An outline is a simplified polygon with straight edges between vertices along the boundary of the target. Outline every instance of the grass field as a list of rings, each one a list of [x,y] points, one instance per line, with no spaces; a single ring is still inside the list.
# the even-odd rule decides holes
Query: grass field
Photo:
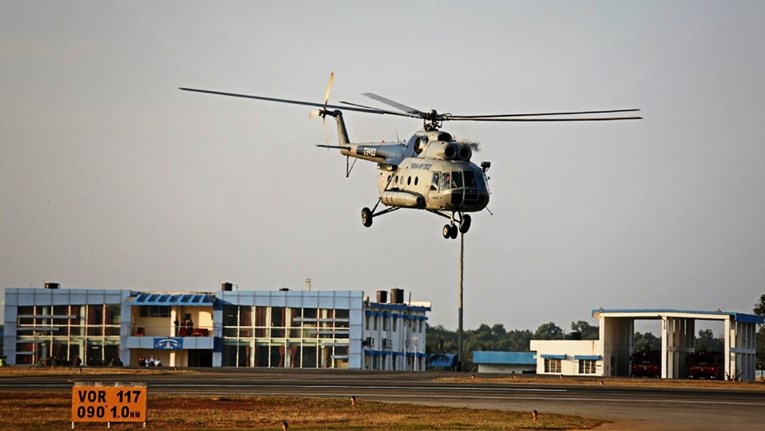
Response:
[[[149,394],[147,406],[147,430],[281,430],[284,420],[289,424],[289,430],[347,431],[420,430],[480,430],[493,431],[538,429],[545,430],[578,430],[589,429],[601,424],[600,420],[540,412],[537,422],[533,420],[531,412],[516,412],[438,407],[359,400],[352,406],[350,399],[246,396],[174,396]],[[71,394],[53,393],[42,395],[38,393],[2,392],[0,396],[0,409],[3,413],[3,430],[20,430],[69,429],[71,425]],[[75,429],[87,430],[106,429],[106,423],[83,423],[75,425]],[[111,429],[142,429],[140,423],[111,424]]]
[[[198,396],[155,394],[150,392],[147,407],[147,430],[281,430],[283,421],[288,421],[289,430],[335,430],[340,431],[363,430],[379,431],[386,430],[526,430],[530,429],[579,430],[590,429],[601,424],[601,420],[540,412],[537,422],[533,420],[531,411],[515,411],[484,410],[376,402],[360,399],[352,406],[350,399],[246,396]],[[71,393],[29,393],[6,391],[0,393],[0,410],[3,414],[3,430],[71,429]],[[465,377],[446,377],[435,380],[462,383],[568,384],[583,385],[684,387],[747,390],[765,390],[765,383],[613,378],[582,378],[542,376],[465,375]],[[85,368],[81,370],[67,367],[40,368],[36,367],[0,367],[0,377],[28,377],[51,375],[73,376],[108,374],[128,374],[134,376],[157,374],[188,375],[199,374],[194,370],[115,368]],[[86,430],[107,429],[103,423],[77,423],[75,429]],[[142,429],[140,424],[112,424],[112,429]]]

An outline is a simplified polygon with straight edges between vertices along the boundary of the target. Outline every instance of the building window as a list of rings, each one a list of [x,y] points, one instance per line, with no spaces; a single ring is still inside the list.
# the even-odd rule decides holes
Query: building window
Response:
[[[166,306],[140,306],[139,309],[139,317],[162,318],[170,318],[170,307]],[[94,316],[97,323],[101,323],[100,314],[95,313],[89,313],[88,320],[90,325],[90,320],[93,320]],[[90,306],[89,311],[94,307]]]
[[[544,372],[547,373],[561,373],[561,360],[559,359],[551,359],[545,358],[544,361]]]
[[[595,374],[596,366],[596,361],[594,360],[579,360],[579,374]]]

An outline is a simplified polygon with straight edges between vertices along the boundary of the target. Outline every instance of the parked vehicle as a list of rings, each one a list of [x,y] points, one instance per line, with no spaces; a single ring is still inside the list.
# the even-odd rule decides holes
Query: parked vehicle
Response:
[[[724,375],[723,371],[724,367],[723,354],[722,352],[695,352],[688,355],[688,363],[687,374],[690,379],[715,379],[722,380]]]
[[[662,372],[661,359],[661,351],[655,350],[644,350],[646,351],[633,352],[631,359],[631,377],[661,377]]]

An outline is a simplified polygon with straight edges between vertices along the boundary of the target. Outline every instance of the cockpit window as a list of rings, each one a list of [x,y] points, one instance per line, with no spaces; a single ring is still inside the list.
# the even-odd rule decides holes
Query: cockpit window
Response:
[[[475,173],[471,171],[464,171],[464,175],[465,185],[466,187],[475,188],[477,187]]]
[[[434,191],[437,191],[438,189],[440,177],[440,173],[438,172],[433,172],[431,184],[430,189]]]
[[[463,180],[462,171],[454,171],[456,172],[452,172],[452,188],[462,188],[463,186]]]
[[[451,176],[449,172],[443,172],[441,176],[441,188],[440,186],[441,191],[445,191],[450,189],[451,187]]]

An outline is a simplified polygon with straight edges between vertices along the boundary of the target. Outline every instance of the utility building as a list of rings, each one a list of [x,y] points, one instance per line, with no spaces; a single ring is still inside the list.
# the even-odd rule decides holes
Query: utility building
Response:
[[[393,370],[424,370],[425,330],[430,303],[404,303],[402,289],[391,290],[392,303],[380,292],[376,303],[363,298],[363,291],[245,291],[233,290],[233,284],[225,283],[219,292],[156,292],[97,289],[60,289],[57,283],[48,283],[45,288],[7,288],[5,296],[5,322],[4,345],[8,363],[19,365],[71,365],[79,362],[85,365],[141,366],[155,364],[180,367],[222,367],[343,368]]]

